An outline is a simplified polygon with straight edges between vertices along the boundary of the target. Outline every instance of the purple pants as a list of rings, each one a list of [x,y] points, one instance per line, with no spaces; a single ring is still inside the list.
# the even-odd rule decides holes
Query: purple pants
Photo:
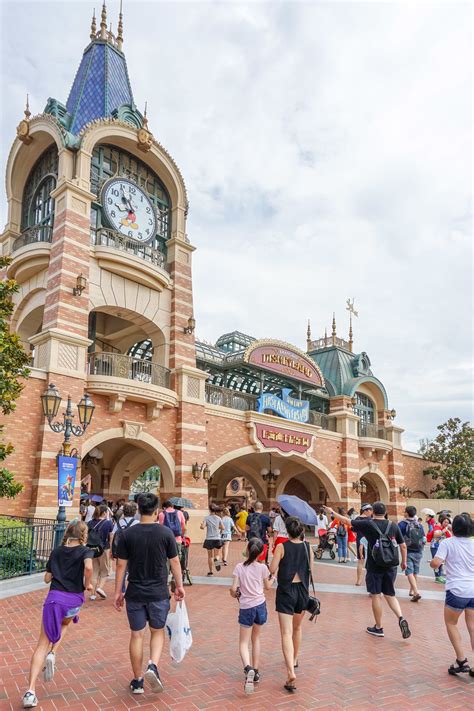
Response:
[[[79,621],[78,613],[84,602],[84,597],[83,593],[76,593],[64,592],[56,590],[50,590],[44,602],[42,619],[45,632],[51,643],[57,643],[61,637],[61,628],[63,620],[72,617],[75,624]]]

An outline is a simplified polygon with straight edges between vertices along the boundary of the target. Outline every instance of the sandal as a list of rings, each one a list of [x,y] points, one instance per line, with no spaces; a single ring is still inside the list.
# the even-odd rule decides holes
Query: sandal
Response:
[[[291,679],[284,684],[284,689],[292,693],[296,690],[296,686],[294,682],[297,680],[295,679]]]
[[[467,658],[461,661],[456,658],[456,663],[451,665],[448,670],[448,673],[452,675],[456,675],[460,673],[465,673],[469,672],[469,674],[473,675],[471,672],[473,671],[467,662]]]

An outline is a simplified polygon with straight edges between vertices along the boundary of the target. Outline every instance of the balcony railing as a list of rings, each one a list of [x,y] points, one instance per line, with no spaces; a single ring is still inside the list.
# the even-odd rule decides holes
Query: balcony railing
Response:
[[[314,410],[310,410],[310,414],[309,423],[315,425],[320,426],[323,430],[336,431],[336,418],[328,415]]]
[[[387,440],[387,432],[385,427],[376,424],[370,423],[358,422],[358,437],[366,437]]]
[[[165,255],[160,251],[138,241],[125,236],[118,232],[111,229],[102,228],[91,229],[91,241],[94,246],[101,246],[110,247],[145,260],[146,261],[161,268],[165,268]]]
[[[89,367],[89,375],[95,375],[117,377],[154,385],[166,388],[170,388],[170,373],[169,369],[152,362],[131,357],[123,354],[98,352],[90,354],[88,359]]]
[[[257,396],[222,387],[209,384],[206,384],[205,389],[205,396],[208,403],[219,406],[240,410],[255,410],[256,406]]]
[[[27,229],[13,241],[12,253],[25,246],[36,243],[51,243],[52,239],[53,228],[51,226],[39,225]]]

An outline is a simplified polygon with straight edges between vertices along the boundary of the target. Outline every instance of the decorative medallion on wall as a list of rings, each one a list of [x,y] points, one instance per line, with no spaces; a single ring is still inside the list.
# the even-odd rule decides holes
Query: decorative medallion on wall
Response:
[[[240,490],[240,484],[238,480],[237,479],[233,479],[230,483],[230,487],[231,489],[234,493]]]

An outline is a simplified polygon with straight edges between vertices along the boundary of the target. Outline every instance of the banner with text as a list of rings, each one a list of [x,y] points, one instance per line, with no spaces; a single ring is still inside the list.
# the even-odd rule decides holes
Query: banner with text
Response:
[[[309,402],[289,396],[291,391],[289,388],[283,388],[281,398],[272,393],[263,393],[258,399],[258,412],[263,412],[266,410],[271,410],[275,412],[283,418],[299,422],[307,422],[309,418]]]
[[[76,457],[58,456],[58,506],[72,506],[73,502],[74,488],[75,484],[78,459]]]

